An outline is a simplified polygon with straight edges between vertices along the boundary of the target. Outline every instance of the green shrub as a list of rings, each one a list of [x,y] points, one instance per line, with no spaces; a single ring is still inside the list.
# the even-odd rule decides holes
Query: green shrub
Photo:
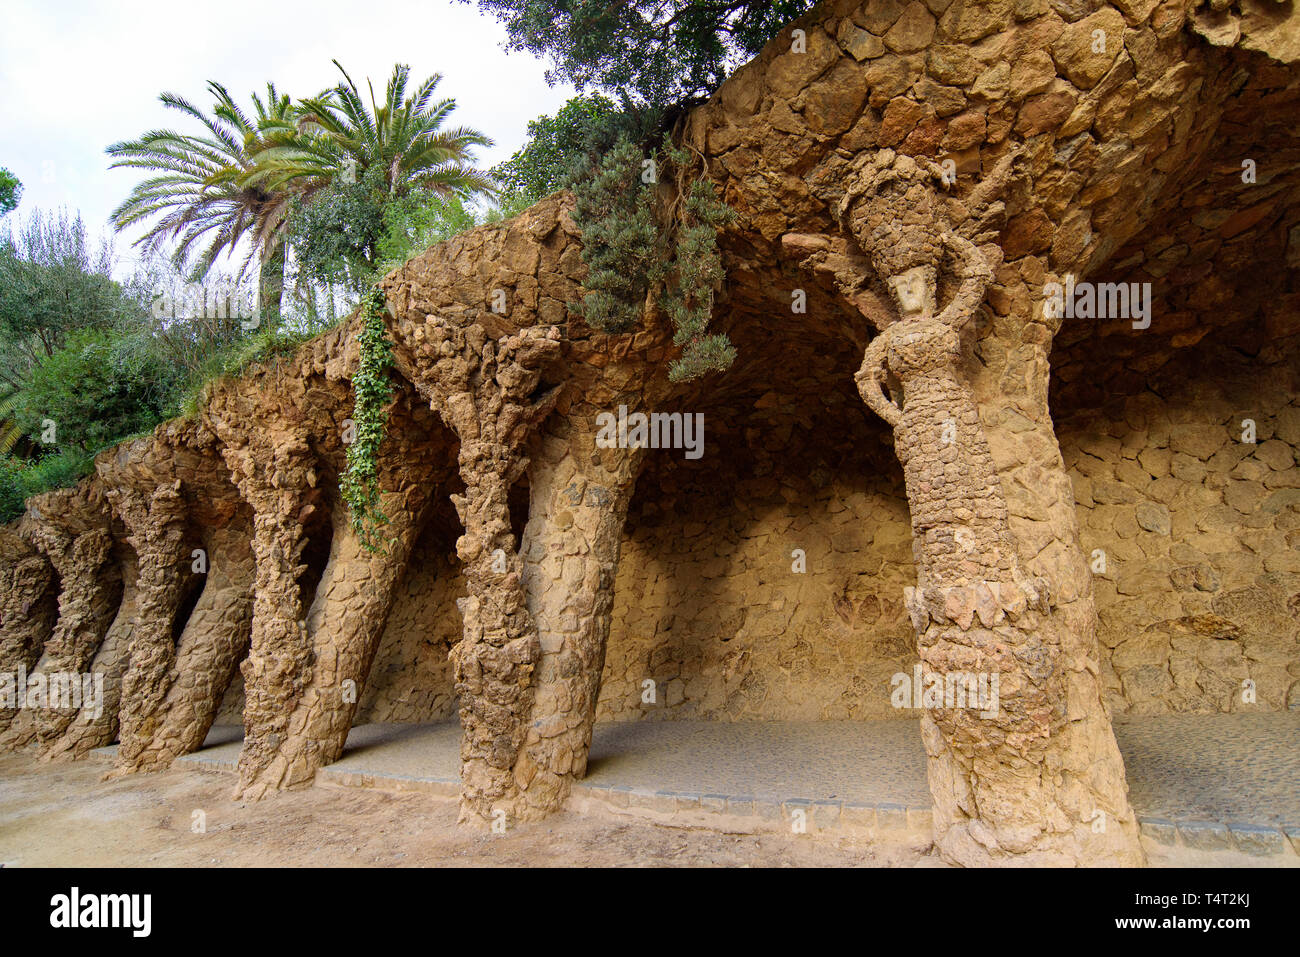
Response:
[[[16,402],[15,421],[46,450],[76,450],[91,454],[126,436],[146,431],[167,417],[172,407],[182,373],[152,350],[138,348],[136,339],[111,330],[83,329],[69,334],[64,346],[37,363]],[[46,438],[52,422],[53,442]]]
[[[648,297],[657,291],[657,301],[674,325],[674,343],[684,350],[670,365],[669,376],[675,383],[729,368],[735,358],[735,348],[725,334],[707,333],[715,291],[725,277],[716,235],[719,228],[734,219],[734,211],[717,198],[712,182],[701,177],[686,185],[692,158],[665,137],[663,153],[648,158],[630,139],[624,138],[574,185],[575,219],[583,239],[582,256],[588,267],[583,300],[570,306],[592,327],[608,333],[628,332],[642,319]],[[661,213],[655,209],[653,183],[665,174],[676,176],[676,206]]]
[[[26,498],[46,491],[72,486],[93,471],[93,456],[78,449],[69,449],[29,462],[9,456],[0,457],[0,522],[8,522],[23,514]]]
[[[651,188],[642,182],[644,156],[639,146],[624,137],[598,164],[584,172],[574,186],[575,205],[574,220],[581,232],[583,241],[582,257],[588,266],[584,298],[572,307],[591,327],[609,333],[627,332],[642,319],[649,290],[666,276],[668,257],[667,238],[656,220]]]

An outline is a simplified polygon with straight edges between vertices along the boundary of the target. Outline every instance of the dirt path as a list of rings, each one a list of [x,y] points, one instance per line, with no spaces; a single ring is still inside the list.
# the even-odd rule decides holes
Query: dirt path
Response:
[[[518,826],[502,836],[457,828],[455,801],[423,794],[323,786],[281,794],[260,802],[232,802],[233,775],[185,769],[104,782],[105,765],[93,762],[42,764],[26,754],[0,756],[0,866],[591,866],[719,866],[818,867],[945,866],[937,860],[913,850],[804,835],[732,835],[623,822],[562,812],[542,823]],[[1256,858],[1237,853],[1206,853],[1145,843],[1152,866],[1231,867],[1296,867],[1297,857]],[[204,812],[204,833],[191,830],[196,811]]]
[[[0,864],[11,866],[512,866],[870,866],[931,864],[916,853],[795,836],[722,834],[594,819],[564,812],[539,824],[523,825],[503,835],[484,834],[456,827],[456,802],[420,794],[401,794],[356,788],[316,787],[253,803],[232,802],[233,776],[182,769],[108,782],[99,780],[108,768],[99,763],[40,764],[26,755],[0,756]],[[204,812],[206,833],[191,832],[194,811]]]

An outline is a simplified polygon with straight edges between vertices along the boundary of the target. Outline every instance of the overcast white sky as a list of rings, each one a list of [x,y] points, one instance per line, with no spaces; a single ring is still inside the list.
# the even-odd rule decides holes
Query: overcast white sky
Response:
[[[207,80],[218,79],[242,102],[269,80],[294,98],[318,93],[340,77],[330,60],[338,58],[362,89],[368,76],[379,99],[395,62],[411,65],[411,88],[435,71],[444,76],[436,94],[457,100],[451,124],[476,126],[497,142],[479,157],[484,168],[506,158],[523,144],[528,120],[556,111],[574,92],[568,87],[547,87],[543,63],[527,54],[505,54],[503,26],[471,4],[440,0],[227,0],[217,4],[154,0],[5,0],[0,45],[0,163],[23,181],[22,205],[5,219],[6,227],[38,208],[79,210],[92,236],[108,231],[108,215],[141,175],[134,169],[109,169],[105,146],[161,126],[188,128],[184,115],[162,107],[157,98],[164,90],[178,93],[201,107],[208,107]],[[129,270],[133,235],[117,239],[118,275]]]

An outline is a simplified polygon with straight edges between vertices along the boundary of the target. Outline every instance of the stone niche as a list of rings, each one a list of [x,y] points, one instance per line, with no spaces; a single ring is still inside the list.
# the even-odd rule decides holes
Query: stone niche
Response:
[[[1095,573],[1103,677],[1110,705],[1116,713],[1220,712],[1300,708],[1300,447],[1300,351],[1294,344],[1273,358],[1247,355],[1232,345],[1207,342],[1179,352],[1138,392],[1118,385],[1103,407],[1069,413],[1057,418],[1062,451],[1074,484],[1083,548],[1098,569],[1103,551],[1106,570]],[[1255,442],[1243,441],[1253,423]],[[1254,703],[1244,692],[1254,682]]]
[[[881,431],[839,390],[827,390],[825,403],[805,403],[802,397],[771,392],[760,397],[748,416],[729,428],[723,416],[705,411],[707,454],[698,464],[680,459],[680,452],[659,450],[641,478],[623,546],[598,719],[821,720],[908,716],[889,707],[890,677],[915,661],[914,638],[902,602],[903,588],[913,581],[911,537],[901,471],[888,456]]]
[[[705,417],[719,452],[697,465],[658,451],[643,475],[627,526],[598,717],[605,720],[692,718],[715,720],[830,720],[913,716],[889,706],[890,677],[916,664],[912,634],[901,604],[902,588],[914,581],[908,513],[899,469],[887,454],[887,435],[839,407],[841,394],[827,384],[821,407],[796,394],[768,392],[730,429],[721,415]],[[1116,714],[1206,713],[1300,708],[1300,348],[1293,338],[1281,348],[1243,352],[1240,344],[1211,342],[1166,353],[1166,364],[1130,389],[1118,381],[1103,385],[1107,398],[1098,405],[1061,381],[1056,417],[1062,454],[1074,484],[1082,545],[1095,569],[1099,648],[1108,704]],[[1255,443],[1242,442],[1243,419],[1255,422]],[[1075,348],[1057,357],[1068,368],[1086,350]],[[791,572],[797,547],[805,552],[805,573]],[[643,700],[646,680],[654,680],[654,704]]]

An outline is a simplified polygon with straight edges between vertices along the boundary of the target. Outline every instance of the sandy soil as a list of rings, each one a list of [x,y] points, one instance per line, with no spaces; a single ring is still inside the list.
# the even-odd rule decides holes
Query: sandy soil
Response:
[[[916,852],[777,835],[742,836],[595,819],[564,812],[538,824],[522,825],[500,836],[456,827],[457,803],[421,794],[322,786],[282,794],[260,802],[232,802],[233,776],[180,769],[108,782],[99,780],[108,768],[100,763],[42,764],[25,755],[0,755],[0,865],[9,866],[574,866],[905,866],[931,863]],[[206,833],[191,833],[194,810],[205,812]]]
[[[325,786],[285,793],[260,802],[232,802],[233,776],[187,769],[104,782],[105,765],[93,762],[42,764],[29,755],[0,755],[0,866],[558,866],[943,866],[938,860],[914,850],[793,835],[731,835],[560,813],[541,823],[519,826],[500,836],[456,827],[456,802],[421,794]],[[1148,845],[1155,866],[1296,866],[1300,858],[1259,859],[1239,854],[1209,854]],[[204,812],[205,833],[192,832],[195,810]]]

